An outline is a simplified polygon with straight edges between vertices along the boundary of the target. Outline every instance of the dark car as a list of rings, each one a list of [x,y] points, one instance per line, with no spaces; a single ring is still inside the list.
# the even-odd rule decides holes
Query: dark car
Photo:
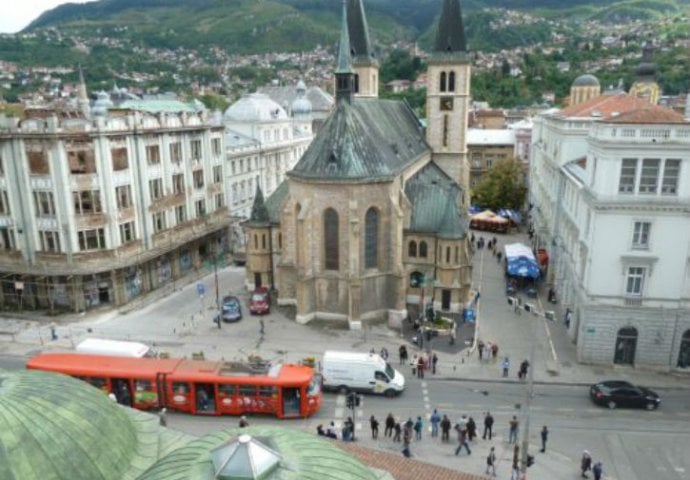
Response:
[[[618,407],[637,408],[645,408],[648,410],[654,410],[659,406],[660,400],[659,395],[647,388],[643,387],[639,387],[625,381],[617,381],[606,381],[592,385],[590,388],[590,396],[593,402],[599,405],[606,406],[611,409]]]
[[[264,287],[257,287],[253,292],[250,298],[249,303],[249,309],[251,314],[266,314],[270,313],[270,297],[268,289]]]
[[[238,298],[234,296],[225,296],[222,303],[221,310],[220,314],[223,321],[228,322],[233,322],[241,320],[242,316],[241,304]]]

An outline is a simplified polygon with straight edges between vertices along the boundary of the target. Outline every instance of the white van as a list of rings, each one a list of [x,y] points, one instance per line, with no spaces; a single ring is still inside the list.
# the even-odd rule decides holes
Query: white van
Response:
[[[405,380],[402,374],[390,366],[380,355],[373,353],[343,352],[337,351],[326,351],[323,358],[322,369],[323,384],[324,388],[334,389],[342,391],[354,391],[378,393],[388,396],[393,396],[402,392],[405,386]]]
[[[147,345],[137,342],[121,341],[104,339],[88,338],[79,343],[76,347],[77,353],[89,354],[137,358],[150,357],[155,357],[156,353]]]

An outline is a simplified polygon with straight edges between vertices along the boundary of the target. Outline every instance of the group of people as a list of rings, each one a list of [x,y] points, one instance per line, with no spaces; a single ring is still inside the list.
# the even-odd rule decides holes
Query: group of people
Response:
[[[499,348],[497,343],[489,341],[486,345],[480,338],[477,343],[477,349],[480,362],[488,361],[490,360],[495,362],[497,360]]]
[[[436,374],[438,359],[438,357],[435,352],[423,352],[418,355],[415,353],[410,361],[411,371],[412,369],[412,375],[415,375],[419,378],[424,378],[424,373],[426,370],[430,370],[432,374]]]
[[[601,480],[603,473],[603,465],[601,461],[594,462],[591,455],[589,451],[584,450],[581,459],[581,474],[582,478],[589,478],[587,472],[591,471],[594,477],[594,480]]]

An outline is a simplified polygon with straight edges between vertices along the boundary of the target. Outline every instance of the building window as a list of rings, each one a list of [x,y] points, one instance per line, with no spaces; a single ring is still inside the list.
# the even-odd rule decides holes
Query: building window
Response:
[[[57,231],[41,231],[39,232],[41,247],[41,251],[48,252],[60,252],[60,248],[59,235]]]
[[[183,223],[187,220],[186,215],[186,208],[184,205],[180,205],[175,207],[175,213],[176,223],[179,224]]]
[[[427,248],[427,244],[425,241],[421,241],[419,244],[419,257],[422,258],[426,258],[428,254]]]
[[[641,171],[640,175],[639,192],[647,194],[653,194],[657,193],[657,187],[659,176],[659,171],[660,159],[643,159]]]
[[[443,146],[446,147],[448,146],[448,115],[444,115],[443,120],[443,136],[442,138]]]
[[[378,268],[378,213],[376,209],[372,207],[367,212],[365,218],[365,268]]]
[[[98,190],[93,191],[81,191],[73,192],[73,197],[75,212],[76,215],[84,215],[101,213],[102,209],[100,199],[100,194]]]
[[[118,171],[125,170],[129,168],[128,163],[128,156],[126,148],[115,148],[111,150],[111,156],[113,168],[114,171]]]
[[[201,159],[202,155],[202,147],[201,140],[193,140],[190,142],[191,158],[196,161],[197,161]]]
[[[457,264],[459,263],[459,248],[457,245],[455,248],[454,261],[454,263]]]
[[[203,170],[197,170],[193,172],[193,179],[194,187],[197,189],[203,188],[204,184],[204,174]]]
[[[454,92],[455,90],[455,72],[451,71],[449,74],[448,79],[448,91],[450,92]]]
[[[232,200],[233,204],[237,204],[239,200],[239,198],[238,187],[236,183],[234,184],[233,184],[231,189],[232,191]]]
[[[180,195],[184,194],[185,190],[184,181],[184,174],[174,174],[172,177],[173,195]]]
[[[106,248],[105,237],[105,233],[103,228],[99,228],[97,229],[78,231],[79,247],[81,251],[93,250]]]
[[[334,209],[330,208],[324,212],[324,236],[325,270],[339,270],[339,235],[338,214]]]
[[[157,178],[149,181],[149,188],[151,201],[157,200],[163,197],[163,186],[161,178]]]
[[[46,175],[50,173],[49,162],[48,164],[46,152],[42,151],[32,151],[27,153],[30,174],[42,175]]]
[[[232,175],[235,175],[236,173],[236,163],[237,162],[233,161],[231,163],[231,169]]]
[[[619,182],[619,193],[631,194],[634,193],[637,169],[637,159],[628,159],[630,158],[622,160],[621,170]]]
[[[220,193],[215,195],[215,204],[216,210],[219,209],[223,208],[225,205],[224,194]]]
[[[203,198],[199,200],[195,201],[195,207],[196,217],[202,217],[206,215],[206,202]]]
[[[441,72],[440,75],[440,91],[442,92],[446,92],[447,82],[446,76],[446,72]]]
[[[214,183],[222,183],[223,177],[222,170],[222,166],[214,166],[213,169],[213,179]]]
[[[281,249],[282,249],[282,234],[280,233],[278,233],[278,238],[277,236],[278,244],[278,248]]]
[[[449,264],[451,259],[451,249],[448,245],[448,247],[446,247],[446,263]]]
[[[212,152],[214,156],[220,156],[222,152],[221,145],[221,139],[219,138],[214,138],[212,139],[211,140]]]
[[[667,159],[665,162],[661,189],[661,193],[667,195],[676,195],[677,193],[678,182],[680,170],[680,159]]]
[[[410,241],[408,245],[408,257],[417,257],[417,243],[414,241]]]
[[[0,227],[0,249],[5,250],[15,250],[15,238],[14,229],[5,227]]]
[[[626,282],[626,294],[632,296],[641,296],[643,290],[645,275],[645,267],[629,267],[628,270]]]
[[[0,176],[4,175],[4,161],[2,156],[0,153]]]
[[[154,232],[159,232],[167,228],[166,225],[166,221],[165,212],[160,212],[152,214],[152,220]]]
[[[632,249],[649,249],[649,239],[651,227],[651,222],[635,222],[634,227],[632,243]]]
[[[124,244],[136,240],[135,224],[132,220],[131,222],[124,223],[119,225],[121,243]]]
[[[72,151],[68,151],[67,154],[71,174],[90,174],[97,173],[94,152],[91,150],[76,150]]]
[[[36,208],[36,213],[37,217],[54,217],[56,212],[55,211],[55,207],[54,200],[52,192],[40,191],[34,191],[34,200]],[[6,196],[6,192],[3,192],[3,195]],[[3,201],[5,200],[3,197]]]
[[[424,274],[420,272],[416,271],[415,271],[410,274],[409,279],[409,286],[412,288],[423,288],[424,278]]]
[[[0,214],[6,215],[10,215],[10,208],[7,191],[3,190],[0,193]],[[38,216],[42,216],[38,213],[39,211],[39,200],[35,197],[40,193],[49,193],[47,192],[34,192],[34,194]],[[51,198],[52,200],[52,194],[50,194]],[[54,207],[53,210],[54,213]]]
[[[121,186],[115,188],[116,198],[118,209],[122,209],[130,207],[132,205],[131,194],[131,185],[125,185]]]
[[[264,234],[262,234],[261,239],[261,245],[264,250],[267,248],[266,235]]]
[[[172,163],[178,164],[182,162],[182,153],[181,142],[177,141],[179,142],[174,142],[169,144],[170,155],[170,159]]]
[[[146,153],[147,163],[150,165],[160,164],[160,151],[158,145],[147,145],[146,148]]]
[[[354,76],[354,93],[359,93],[360,87],[360,81],[359,76],[360,75],[356,74]]]

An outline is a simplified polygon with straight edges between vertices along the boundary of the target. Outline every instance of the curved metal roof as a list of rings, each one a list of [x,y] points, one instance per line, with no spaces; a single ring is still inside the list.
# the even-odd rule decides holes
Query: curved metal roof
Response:
[[[593,75],[589,74],[585,74],[580,76],[575,79],[572,85],[573,87],[582,86],[596,86],[596,87],[600,86],[600,81]]]
[[[253,93],[245,95],[227,109],[224,114],[225,121],[250,122],[270,122],[278,120],[287,120],[288,117],[284,109],[267,95],[262,93]]]

